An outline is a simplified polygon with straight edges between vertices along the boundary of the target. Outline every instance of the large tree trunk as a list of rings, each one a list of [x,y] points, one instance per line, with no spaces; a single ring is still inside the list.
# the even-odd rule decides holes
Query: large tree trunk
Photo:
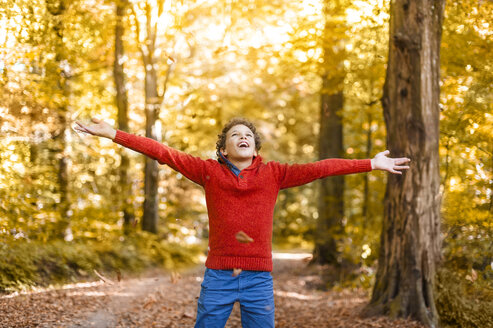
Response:
[[[52,1],[46,0],[47,11],[52,15],[53,21],[53,31],[55,35],[54,45],[55,57],[54,64],[49,75],[55,79],[55,91],[56,97],[52,97],[56,107],[58,127],[53,134],[51,151],[54,155],[57,162],[57,174],[56,193],[60,196],[56,203],[56,208],[61,218],[57,223],[55,235],[60,238],[67,238],[71,239],[70,220],[71,215],[69,198],[68,183],[69,159],[65,151],[67,142],[68,124],[67,120],[68,110],[68,101],[69,93],[68,82],[69,76],[65,45],[63,39],[64,30],[63,21],[63,15],[66,10],[66,5],[65,1]]]
[[[390,175],[388,181],[385,200],[385,209],[381,240],[381,246],[376,280],[371,301],[366,310],[367,314],[385,314],[395,317],[414,318],[429,326],[434,327],[438,326],[438,316],[434,301],[434,281],[436,266],[440,258],[440,184],[438,151],[439,137],[439,52],[444,4],[444,0],[397,0],[392,2],[391,7],[389,60],[383,98],[384,115],[387,127],[387,143],[392,155],[396,157],[406,156],[412,159],[411,168],[402,175]]]
[[[114,77],[116,89],[116,101],[118,112],[118,126],[120,130],[128,132],[128,100],[125,82],[124,68],[122,59],[124,58],[124,48],[122,38],[124,34],[123,19],[128,3],[126,0],[116,0],[116,7],[115,45],[114,64]],[[121,163],[119,167],[119,193],[122,200],[121,209],[123,212],[124,223],[123,225],[125,234],[130,233],[135,221],[135,216],[132,205],[131,182],[129,173],[129,159],[124,149],[120,149],[120,153]]]

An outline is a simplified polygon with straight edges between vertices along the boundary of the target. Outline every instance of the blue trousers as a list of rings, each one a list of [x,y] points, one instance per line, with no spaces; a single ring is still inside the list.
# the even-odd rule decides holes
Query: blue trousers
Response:
[[[198,302],[197,315],[195,328],[224,328],[229,317],[235,302],[240,302],[242,328],[274,328],[274,305],[273,282],[270,272],[260,271],[243,271],[236,277],[232,277],[233,270],[215,270],[206,268]]]

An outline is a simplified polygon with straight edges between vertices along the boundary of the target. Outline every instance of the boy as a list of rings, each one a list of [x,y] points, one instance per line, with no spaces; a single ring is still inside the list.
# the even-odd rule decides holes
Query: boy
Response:
[[[225,125],[216,144],[218,160],[204,160],[178,151],[152,139],[137,136],[113,129],[108,123],[95,119],[91,120],[96,124],[90,125],[77,122],[76,130],[111,139],[121,145],[142,153],[169,166],[204,188],[209,219],[209,253],[205,264],[206,268],[200,294],[195,327],[224,327],[236,300],[240,303],[242,327],[274,327],[274,298],[271,272],[272,266],[271,245],[273,212],[278,193],[280,189],[302,185],[327,176],[370,171],[374,169],[386,170],[392,173],[401,174],[400,170],[410,168],[403,165],[411,160],[407,158],[388,159],[389,151],[379,153],[372,159],[358,160],[328,159],[312,163],[291,165],[274,162],[264,163],[258,153],[261,147],[261,141],[254,125],[246,119],[235,118]]]

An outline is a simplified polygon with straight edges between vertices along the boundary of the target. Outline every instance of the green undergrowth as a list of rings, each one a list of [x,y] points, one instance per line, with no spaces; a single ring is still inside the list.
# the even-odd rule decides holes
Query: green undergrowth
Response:
[[[152,268],[161,268],[167,270],[179,270],[198,263],[200,254],[203,254],[201,246],[181,245],[163,240],[154,235],[140,232],[130,237],[115,236],[117,237],[100,241],[92,240],[76,240],[69,242],[60,240],[44,243],[22,239],[7,241],[0,243],[0,292],[5,293],[29,288],[35,286],[44,286],[97,278],[96,270],[101,273],[114,277],[117,272],[136,273]]]
[[[480,328],[484,328],[493,327],[493,287],[490,275],[486,271],[473,275],[447,268],[443,268],[438,271],[437,278],[437,287],[436,304],[443,327]]]

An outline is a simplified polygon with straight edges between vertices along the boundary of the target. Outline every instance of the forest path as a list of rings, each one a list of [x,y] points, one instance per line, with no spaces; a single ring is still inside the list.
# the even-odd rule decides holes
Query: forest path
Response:
[[[42,289],[28,293],[14,294],[0,297],[0,327],[95,327],[99,328],[128,327],[193,327],[196,313],[196,304],[204,270],[202,265],[183,274],[180,278],[157,272],[149,273],[145,277],[124,279],[119,282],[104,281],[68,285],[55,289]],[[407,320],[393,320],[384,317],[370,318],[360,318],[359,313],[368,300],[367,293],[345,290],[340,292],[316,290],[315,286],[321,283],[315,269],[309,268],[303,259],[310,254],[275,253],[274,258],[274,281],[276,312],[276,327],[373,327],[421,327],[418,323]],[[236,303],[226,327],[241,327],[239,307]]]

